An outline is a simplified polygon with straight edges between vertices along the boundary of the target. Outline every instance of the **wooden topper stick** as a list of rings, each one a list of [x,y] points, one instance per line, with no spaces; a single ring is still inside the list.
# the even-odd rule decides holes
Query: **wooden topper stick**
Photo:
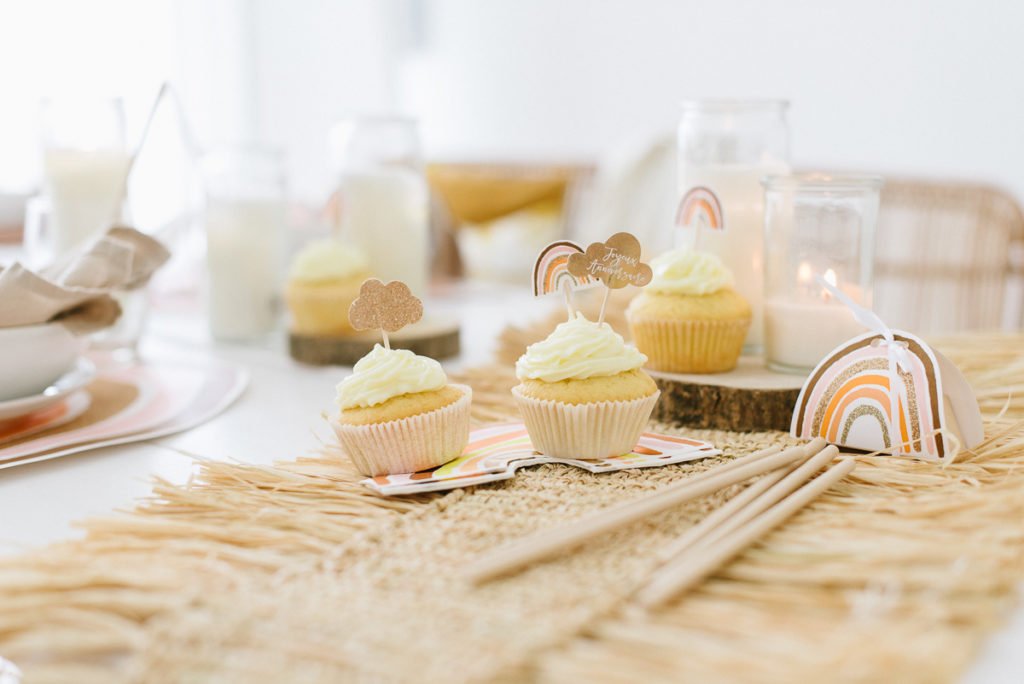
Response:
[[[575,311],[571,300],[572,288],[569,279],[564,279],[562,288],[564,293],[567,312],[569,320],[574,319]]]
[[[606,287],[600,310],[598,320],[598,325],[602,324],[604,320],[606,308],[610,295],[611,289]]]
[[[565,526],[545,531],[520,540],[487,555],[470,565],[466,574],[472,583],[479,583],[519,569],[529,564],[561,554],[595,537],[687,501],[698,498],[786,465],[798,459],[806,459],[809,453],[818,453],[824,446],[824,440],[816,439],[806,445],[794,447],[778,453],[768,455],[736,467],[721,466],[708,476],[675,483],[644,497],[595,514]]]
[[[697,552],[686,554],[659,570],[635,597],[642,607],[652,608],[690,589],[790,517],[850,473],[856,466],[854,459],[842,459],[822,474],[747,524],[707,547],[703,547]]]

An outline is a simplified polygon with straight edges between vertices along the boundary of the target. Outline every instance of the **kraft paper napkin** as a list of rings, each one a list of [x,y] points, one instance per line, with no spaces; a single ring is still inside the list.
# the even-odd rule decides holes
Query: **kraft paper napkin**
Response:
[[[170,256],[166,248],[153,238],[129,227],[115,227],[81,253],[66,262],[36,273],[17,262],[0,271],[0,328],[26,326],[58,321],[77,334],[87,333],[112,325],[120,314],[120,307],[111,295],[112,291],[138,288],[145,284],[151,276]]]

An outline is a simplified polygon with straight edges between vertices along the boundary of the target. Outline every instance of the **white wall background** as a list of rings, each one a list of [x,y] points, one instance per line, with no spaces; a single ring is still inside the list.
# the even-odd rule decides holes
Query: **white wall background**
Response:
[[[442,156],[510,156],[526,158],[594,158],[614,142],[648,131],[673,128],[679,99],[686,96],[784,96],[792,101],[793,160],[798,164],[852,167],[907,174],[975,178],[997,182],[1024,196],[1024,4],[984,0],[859,0],[855,2],[724,0],[518,0],[514,2],[466,2],[458,0],[427,0],[425,40],[407,75],[404,104],[423,117],[429,149]]]
[[[399,110],[421,117],[426,149],[432,158],[508,160],[596,160],[619,143],[673,129],[679,99],[688,96],[783,96],[792,99],[793,158],[797,165],[870,169],[891,173],[993,181],[1024,197],[1024,4],[987,0],[820,1],[802,0],[327,0],[95,0],[85,3],[66,0],[0,1],[0,190],[32,186],[36,151],[33,115],[38,96],[73,86],[127,95],[131,122],[139,123],[160,80],[171,78],[183,94],[199,138],[206,143],[257,139],[286,147],[292,186],[299,198],[318,199],[332,184],[326,134],[332,121],[348,113]]]

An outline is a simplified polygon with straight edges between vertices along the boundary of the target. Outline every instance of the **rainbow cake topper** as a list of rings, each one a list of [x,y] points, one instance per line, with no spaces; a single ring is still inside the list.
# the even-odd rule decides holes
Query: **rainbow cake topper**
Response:
[[[715,230],[724,230],[724,219],[721,205],[717,197],[711,189],[703,186],[698,186],[689,190],[684,196],[681,201],[676,214],[675,225],[679,227],[709,228]]]
[[[568,262],[571,254],[584,252],[581,246],[572,241],[562,240],[551,243],[541,251],[534,265],[533,274],[533,288],[534,296],[539,296],[561,291],[567,286],[576,289],[595,285],[596,281],[587,276],[577,277],[570,273],[568,269]]]
[[[874,313],[856,305],[835,288],[827,287],[849,307],[859,322],[873,330],[841,344],[817,365],[801,389],[791,422],[791,435],[807,440],[819,436],[834,444],[869,452],[881,452],[930,460],[947,461],[954,458],[960,447],[972,448],[984,439],[983,423],[976,399],[964,377],[952,363],[917,337],[907,332],[890,330]]]
[[[573,275],[569,270],[568,265],[571,255],[584,253],[582,247],[570,240],[560,240],[550,244],[539,253],[533,269],[533,292],[535,297],[561,291],[565,296],[567,309],[570,317],[574,314],[570,295],[573,290],[585,289],[598,285],[599,281],[586,275],[581,276]]]

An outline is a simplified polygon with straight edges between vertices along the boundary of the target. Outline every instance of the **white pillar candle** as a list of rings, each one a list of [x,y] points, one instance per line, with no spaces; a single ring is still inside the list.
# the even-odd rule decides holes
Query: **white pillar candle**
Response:
[[[766,175],[787,172],[785,164],[767,165],[749,165],[731,164],[700,166],[683,164],[680,169],[679,182],[681,197],[694,187],[704,187],[714,193],[722,214],[722,225],[711,225],[700,212],[695,212],[690,218],[682,217],[677,245],[694,247],[717,255],[734,274],[735,288],[751,305],[753,318],[746,341],[748,347],[759,350],[763,343],[763,251],[764,191],[760,179]]]
[[[772,297],[765,304],[765,352],[769,365],[778,369],[792,371],[813,369],[826,355],[843,342],[864,332],[864,328],[855,320],[849,309],[822,289],[809,286],[807,292],[799,298]],[[857,302],[860,298],[860,289],[852,285],[844,285],[841,289]],[[801,281],[810,281],[810,268],[805,264],[801,266]],[[835,284],[836,276],[831,270],[824,276],[830,283]]]
[[[383,281],[403,280],[414,293],[422,297],[426,292],[428,278],[429,194],[425,180],[421,174],[411,169],[400,167],[382,168],[345,172],[341,184],[341,211],[340,236],[360,248],[368,257],[372,274]]]

